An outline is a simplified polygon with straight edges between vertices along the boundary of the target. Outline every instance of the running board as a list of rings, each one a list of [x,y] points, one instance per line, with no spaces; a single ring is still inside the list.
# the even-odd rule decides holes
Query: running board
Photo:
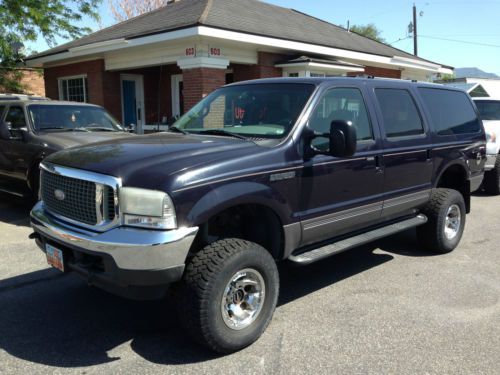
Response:
[[[355,247],[362,245],[387,236],[427,223],[427,216],[420,214],[413,218],[392,224],[358,235],[318,248],[309,251],[298,255],[291,255],[288,259],[296,263],[304,264],[308,264]]]
[[[0,188],[0,192],[24,198],[25,196],[24,194],[12,191],[4,188]]]

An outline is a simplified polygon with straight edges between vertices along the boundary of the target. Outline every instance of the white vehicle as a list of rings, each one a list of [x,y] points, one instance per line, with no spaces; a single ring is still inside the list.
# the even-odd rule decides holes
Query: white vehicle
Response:
[[[477,97],[473,99],[478,109],[483,122],[487,137],[487,161],[485,167],[485,173],[483,183],[484,190],[488,193],[496,195],[500,194],[500,110],[500,99]]]

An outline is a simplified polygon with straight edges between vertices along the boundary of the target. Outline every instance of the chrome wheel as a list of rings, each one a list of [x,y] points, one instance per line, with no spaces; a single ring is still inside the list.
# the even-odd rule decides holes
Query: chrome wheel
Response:
[[[454,204],[448,208],[445,220],[445,226],[444,230],[446,238],[450,240],[457,236],[460,230],[461,224],[461,212],[459,206]]]
[[[240,330],[246,328],[256,320],[262,309],[265,298],[265,284],[262,276],[258,271],[248,268],[237,272],[225,287],[221,303],[221,310],[224,323],[230,328],[234,330]]]

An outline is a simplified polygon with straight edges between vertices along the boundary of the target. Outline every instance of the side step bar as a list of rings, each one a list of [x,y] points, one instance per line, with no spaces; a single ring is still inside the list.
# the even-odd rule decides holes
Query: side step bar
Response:
[[[409,229],[427,223],[427,217],[422,214],[416,215],[416,217],[392,224],[358,235],[305,252],[298,255],[291,255],[288,259],[296,263],[304,264],[309,264],[327,257],[381,238]]]

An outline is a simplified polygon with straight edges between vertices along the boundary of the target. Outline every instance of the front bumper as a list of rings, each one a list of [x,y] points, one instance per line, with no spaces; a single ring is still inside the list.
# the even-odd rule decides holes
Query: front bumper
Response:
[[[31,211],[31,225],[35,232],[34,236],[40,248],[45,252],[45,244],[49,243],[61,249],[67,261],[67,268],[76,272],[87,279],[89,283],[103,288],[114,293],[134,298],[157,298],[155,293],[150,297],[144,292],[142,287],[162,287],[178,280],[182,277],[187,256],[198,230],[196,227],[165,231],[140,229],[125,227],[118,227],[101,233],[90,231],[71,225],[56,218],[44,209],[44,203],[39,201]],[[137,297],[133,291],[137,289],[141,289]]]

